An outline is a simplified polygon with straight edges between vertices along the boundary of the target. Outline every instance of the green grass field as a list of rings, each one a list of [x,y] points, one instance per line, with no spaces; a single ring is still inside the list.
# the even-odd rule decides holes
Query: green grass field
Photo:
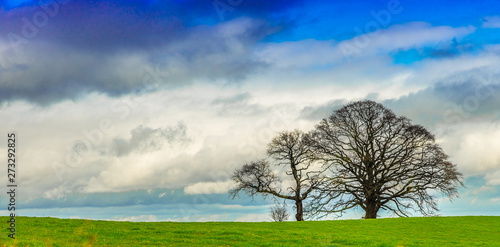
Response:
[[[402,218],[367,220],[344,220],[328,221],[241,223],[237,222],[181,223],[166,222],[146,223],[98,221],[46,218],[17,217],[16,222],[17,240],[12,240],[7,237],[7,217],[0,217],[4,225],[0,237],[0,246],[500,246],[500,217],[482,216],[476,217],[442,217]]]

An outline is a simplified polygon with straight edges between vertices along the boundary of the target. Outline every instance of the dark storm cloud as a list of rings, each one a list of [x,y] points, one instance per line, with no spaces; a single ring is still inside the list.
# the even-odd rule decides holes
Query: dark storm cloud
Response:
[[[145,4],[117,1],[70,1],[66,3],[59,1],[48,1],[44,4],[20,8],[0,12],[0,16],[4,21],[0,24],[0,28],[12,43],[13,34],[19,36],[27,41],[38,42],[46,40],[67,46],[77,47],[107,52],[111,50],[127,48],[146,49],[165,43],[179,37],[186,31],[182,19],[174,5],[167,9],[158,9],[153,6],[149,7]]]
[[[114,97],[141,91],[146,84],[154,84],[156,89],[163,89],[188,85],[195,80],[212,81],[220,80],[232,83],[241,81],[249,74],[267,65],[251,56],[255,43],[278,30],[263,20],[249,18],[229,19],[207,25],[188,21],[204,20],[204,16],[217,15],[212,4],[193,5],[192,11],[201,13],[197,19],[189,14],[191,10],[183,5],[190,1],[169,1],[165,3],[134,1],[70,1],[66,3],[51,1],[47,5],[26,6],[9,10],[0,10],[0,29],[3,34],[0,38],[0,102],[19,100],[23,100],[42,105],[48,105],[64,100],[74,100],[93,92],[101,93]]]
[[[19,99],[20,98],[24,99],[28,99],[40,105],[45,106],[59,99],[63,96],[66,98],[77,99],[85,93],[90,91],[84,86],[74,82],[70,81],[64,84],[60,85],[53,85],[48,81],[41,80],[43,81],[39,81],[39,85],[34,87],[28,88],[12,88],[8,86],[0,85],[0,102],[2,102]],[[18,84],[22,84],[21,82]]]
[[[16,35],[26,41],[49,40],[71,46],[84,47],[91,50],[107,51],[123,48],[147,49],[165,44],[172,40],[179,39],[189,35],[189,29],[196,26],[205,25],[212,26],[224,21],[228,21],[241,17],[246,17],[258,19],[267,19],[271,22],[281,23],[280,19],[273,21],[270,16],[301,3],[292,1],[232,1],[223,0],[207,1],[203,0],[169,1],[104,1],[49,0],[38,3],[7,10],[0,10],[0,29],[5,37],[12,38],[12,34]]]
[[[177,126],[154,129],[140,125],[131,131],[131,138],[127,140],[120,138],[114,139],[112,148],[114,153],[118,156],[124,156],[132,152],[148,153],[162,149],[166,143],[172,146],[177,145],[183,146],[192,141],[187,135],[187,128],[184,123],[180,122]]]

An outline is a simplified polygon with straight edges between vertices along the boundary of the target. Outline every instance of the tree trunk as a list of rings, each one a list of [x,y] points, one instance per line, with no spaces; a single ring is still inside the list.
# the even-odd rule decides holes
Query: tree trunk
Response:
[[[299,221],[304,221],[303,216],[303,207],[302,200],[296,200],[296,209],[297,211],[296,216],[296,220]]]
[[[378,210],[376,201],[374,200],[367,200],[366,203],[365,215],[365,219],[375,219],[377,218],[377,214]]]

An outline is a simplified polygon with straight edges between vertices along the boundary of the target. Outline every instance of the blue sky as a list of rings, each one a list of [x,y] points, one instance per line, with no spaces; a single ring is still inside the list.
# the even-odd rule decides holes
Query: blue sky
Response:
[[[260,1],[236,0],[138,1],[10,0],[0,2],[0,125],[4,131],[16,130],[19,137],[19,211],[22,215],[138,221],[267,221],[272,199],[242,197],[232,200],[227,193],[232,185],[229,177],[233,170],[247,162],[264,157],[266,145],[277,131],[297,129],[309,131],[321,120],[346,103],[363,99],[375,100],[430,130],[464,176],[465,186],[455,200],[439,199],[440,215],[499,215],[500,197],[500,29],[500,5],[495,1],[364,1]],[[360,218],[363,213],[355,209],[343,218]],[[0,152],[6,153],[6,142],[0,142]],[[0,204],[7,205],[7,197],[1,195]]]

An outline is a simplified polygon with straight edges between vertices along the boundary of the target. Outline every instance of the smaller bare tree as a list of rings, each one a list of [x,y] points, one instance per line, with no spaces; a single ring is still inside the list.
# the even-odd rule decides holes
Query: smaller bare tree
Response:
[[[295,202],[296,218],[297,221],[304,221],[304,214],[303,203],[322,181],[323,177],[321,168],[314,167],[315,158],[313,152],[309,149],[307,134],[297,130],[291,132],[287,131],[279,133],[271,142],[268,146],[267,152],[272,164],[277,167],[286,167],[285,174],[278,174],[273,171],[269,161],[265,159],[251,162],[244,165],[239,169],[235,170],[232,179],[236,185],[229,193],[234,199],[240,192],[244,192],[253,197],[257,194],[265,196],[271,196],[275,199],[280,199],[291,200]],[[285,187],[280,178],[284,175],[288,177],[290,183]]]
[[[270,215],[272,219],[276,222],[280,222],[287,221],[290,215],[287,211],[286,206],[285,204],[279,205],[281,204],[277,204],[270,208]]]

